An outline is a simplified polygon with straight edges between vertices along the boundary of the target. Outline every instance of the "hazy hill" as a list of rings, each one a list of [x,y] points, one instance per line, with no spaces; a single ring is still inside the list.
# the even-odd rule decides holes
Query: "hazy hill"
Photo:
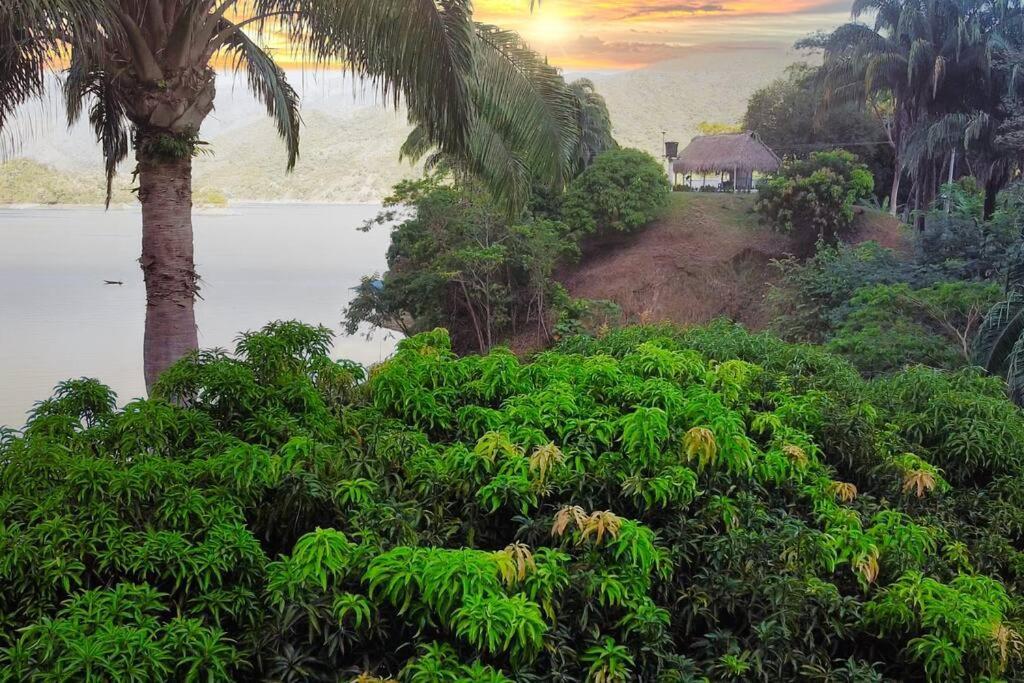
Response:
[[[782,74],[787,66],[807,57],[781,46],[755,46],[739,47],[719,46],[696,49],[682,57],[637,70],[594,77],[599,91],[607,101],[618,141],[623,145],[642,149],[656,155],[662,154],[661,135],[664,130],[668,139],[680,142],[682,148],[695,135],[700,121],[736,123],[743,117],[750,94]]]
[[[272,125],[239,79],[227,75],[218,80],[217,108],[204,126],[203,135],[213,153],[196,159],[195,187],[203,203],[252,200],[277,201],[378,202],[399,179],[417,174],[418,170],[398,160],[398,149],[409,129],[403,114],[384,107],[373,92],[354,86],[351,78],[341,73],[297,73],[289,74],[303,96],[302,154],[294,173],[285,174],[285,154]],[[701,121],[734,122],[741,117],[750,93],[775,77],[800,56],[779,46],[697,47],[674,60],[631,71],[588,75],[608,101],[617,138],[622,144],[661,154],[662,131],[685,145]],[[14,132],[24,138],[16,163],[0,164],[0,203],[99,203],[104,195],[99,152],[84,122],[67,132],[56,98],[23,111]],[[125,163],[115,186],[115,202],[132,201],[129,192],[132,163]],[[584,74],[568,73],[570,79]]]

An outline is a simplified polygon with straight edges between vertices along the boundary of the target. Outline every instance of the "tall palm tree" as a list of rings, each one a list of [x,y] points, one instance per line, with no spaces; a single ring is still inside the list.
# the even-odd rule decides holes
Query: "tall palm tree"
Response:
[[[569,83],[569,89],[577,103],[577,120],[580,134],[576,157],[576,171],[580,172],[589,166],[599,154],[610,149],[616,149],[618,145],[613,136],[610,115],[604,98],[598,93],[594,84],[590,79],[580,78]]]
[[[854,21],[838,28],[824,40],[824,63],[822,72],[826,105],[868,102],[880,111],[887,103],[891,108],[886,125],[887,133],[895,154],[895,172],[890,194],[890,209],[895,216],[900,190],[906,135],[918,116],[914,85],[910,82],[909,57],[914,38],[903,23],[904,3],[900,0],[855,0],[851,13]],[[871,11],[876,15],[873,27],[858,22],[861,16]]]
[[[143,222],[141,263],[148,297],[143,357],[147,388],[168,365],[197,347],[194,307],[198,278],[194,267],[191,213],[191,169],[203,121],[215,105],[215,56],[227,56],[235,69],[244,70],[251,91],[264,105],[288,151],[288,169],[299,158],[300,104],[282,69],[257,41],[264,32],[281,32],[312,64],[341,59],[349,70],[368,79],[397,106],[402,100],[412,121],[442,150],[460,155],[470,148],[480,105],[472,93],[482,58],[497,62],[509,43],[494,40],[471,21],[471,0],[19,0],[0,3],[0,133],[18,105],[45,92],[45,74],[58,56],[65,62],[64,89],[69,124],[78,119],[87,104],[89,119],[102,148],[109,185],[119,163],[134,149]],[[536,111],[530,101],[524,102],[524,75],[512,67],[493,71],[488,108],[522,113]],[[538,133],[511,127],[501,135],[520,134],[516,141],[539,159],[548,140]]]
[[[889,130],[897,161],[889,208],[896,213],[901,179],[906,171],[914,181],[916,202],[919,207],[928,205],[939,183],[940,169],[958,143],[949,134],[956,129],[959,139],[979,143],[993,136],[986,134],[983,115],[997,105],[1012,79],[1000,78],[994,68],[997,54],[1007,47],[1007,37],[1016,36],[1021,15],[1020,0],[855,0],[852,11],[855,20],[871,12],[875,17],[874,27],[855,22],[840,27],[825,40],[825,79],[828,98],[850,101],[890,101],[892,110]],[[992,196],[1007,176],[1000,164],[991,159],[979,167]]]

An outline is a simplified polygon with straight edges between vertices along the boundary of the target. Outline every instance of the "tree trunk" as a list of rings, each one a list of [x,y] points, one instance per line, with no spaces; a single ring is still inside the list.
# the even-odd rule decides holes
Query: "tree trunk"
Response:
[[[146,315],[144,341],[144,374],[147,391],[151,391],[159,375],[173,363],[198,347],[194,308],[198,277],[194,269],[192,217],[191,158],[165,159],[144,151],[150,145],[139,145],[137,155],[140,199],[143,219],[141,264],[146,288]]]
[[[896,217],[898,213],[898,202],[902,172],[901,171],[901,162],[897,154],[895,166],[894,176],[890,196],[890,202],[889,211],[891,216]]]
[[[903,159],[902,150],[903,126],[899,124],[901,115],[897,109],[896,115],[893,120],[893,129],[888,131],[889,139],[893,146],[893,184],[892,189],[889,194],[889,213],[894,219],[899,213],[899,189],[900,181],[903,176]]]
[[[990,220],[993,216],[996,210],[998,193],[999,189],[997,183],[990,181],[986,185],[985,189],[984,210],[984,220]]]

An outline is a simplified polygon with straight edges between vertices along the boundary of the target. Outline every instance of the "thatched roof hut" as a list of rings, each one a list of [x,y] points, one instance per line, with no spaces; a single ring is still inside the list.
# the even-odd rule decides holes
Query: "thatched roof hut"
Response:
[[[775,173],[782,163],[779,157],[752,132],[707,136],[701,136],[694,138],[673,163],[673,174],[714,173],[725,171],[738,174],[742,177],[751,175],[755,172],[768,173]]]

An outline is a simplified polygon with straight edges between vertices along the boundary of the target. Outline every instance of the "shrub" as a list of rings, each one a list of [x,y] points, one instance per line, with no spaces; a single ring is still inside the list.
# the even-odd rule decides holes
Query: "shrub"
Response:
[[[233,354],[203,351],[179,362],[162,377],[152,398],[115,409],[111,392],[93,380],[70,381],[37,407],[24,431],[0,437],[0,680],[399,680],[403,681],[878,680],[1020,679],[1024,517],[1024,416],[1003,398],[998,381],[967,371],[949,374],[916,368],[879,382],[862,380],[849,364],[825,352],[722,323],[682,331],[668,326],[628,328],[596,337],[577,336],[525,363],[500,348],[484,356],[457,357],[443,329],[402,340],[394,357],[369,371],[328,359],[329,332],[292,323],[277,323],[241,338]]]
[[[1024,203],[1021,184],[1012,185],[1000,194],[1001,206],[990,221],[982,220],[984,193],[976,187],[974,179],[968,177],[952,185],[943,186],[943,193],[950,201],[950,210],[946,212],[946,203],[944,199],[928,214],[924,229],[915,235],[915,259],[919,264],[929,267],[946,278],[971,280],[996,279],[1002,275],[1020,248],[1021,228],[1024,223]]]
[[[968,282],[946,282],[929,287],[914,290],[906,284],[870,286],[857,290],[849,303],[850,312],[837,327],[827,345],[828,349],[846,357],[863,372],[870,375],[886,373],[909,365],[918,364],[950,369],[964,366],[971,361],[971,342],[985,314],[1001,294],[998,285]]]
[[[564,220],[571,229],[579,233],[610,232],[629,232],[650,223],[668,203],[672,188],[662,164],[647,153],[634,149],[617,149],[600,154],[591,166],[574,179],[565,194],[562,210]]]
[[[552,302],[558,291],[552,276],[556,264],[579,253],[564,224],[545,218],[525,217],[512,223],[488,193],[468,180],[454,185],[445,175],[429,175],[421,180],[400,182],[386,202],[386,210],[370,223],[391,225],[391,242],[387,253],[388,271],[382,275],[364,276],[344,314],[346,332],[354,335],[363,324],[399,330],[407,335],[441,326],[450,329],[457,349],[484,352],[504,337],[533,332],[541,342],[550,338],[549,322],[556,314]],[[406,215],[399,206],[414,210]]]
[[[912,271],[893,251],[882,247],[873,241],[857,245],[821,246],[813,256],[805,260],[792,257],[775,262],[781,273],[781,279],[769,292],[768,300],[773,310],[773,328],[787,340],[820,343],[830,338],[835,328],[849,311],[848,305],[855,292],[863,287],[907,281],[912,277]]]
[[[871,197],[874,185],[870,171],[851,152],[837,151],[813,153],[808,159],[790,160],[784,163],[778,175],[760,183],[757,204],[762,217],[776,230],[794,237],[800,255],[810,255],[818,241],[834,244],[846,235],[853,221],[855,203]]]

